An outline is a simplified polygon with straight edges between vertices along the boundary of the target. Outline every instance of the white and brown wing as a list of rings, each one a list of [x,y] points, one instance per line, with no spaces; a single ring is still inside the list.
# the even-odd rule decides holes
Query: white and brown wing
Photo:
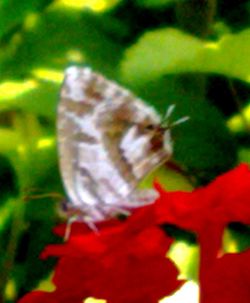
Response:
[[[169,135],[169,130],[163,130],[160,126],[160,118],[153,109],[124,89],[88,68],[71,67],[66,71],[64,83],[62,87],[58,111],[58,119],[57,123],[60,166],[63,181],[72,206],[79,210],[91,220],[96,221],[104,219],[110,215],[114,209],[119,209],[152,201],[152,191],[142,193],[135,189],[139,181],[149,172],[168,158],[171,154],[171,143],[169,149],[164,148],[163,136]]]

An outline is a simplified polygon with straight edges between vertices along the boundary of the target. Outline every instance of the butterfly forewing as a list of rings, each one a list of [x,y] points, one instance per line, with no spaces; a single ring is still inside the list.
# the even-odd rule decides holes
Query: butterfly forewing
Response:
[[[142,193],[135,189],[138,183],[146,174],[165,160],[171,155],[171,150],[164,149],[163,133],[160,129],[160,118],[153,109],[124,89],[88,68],[69,67],[66,72],[59,103],[57,127],[61,175],[72,207],[81,211],[83,215],[94,221],[105,219],[116,209],[137,206],[141,203],[147,202],[153,199],[152,191]]]

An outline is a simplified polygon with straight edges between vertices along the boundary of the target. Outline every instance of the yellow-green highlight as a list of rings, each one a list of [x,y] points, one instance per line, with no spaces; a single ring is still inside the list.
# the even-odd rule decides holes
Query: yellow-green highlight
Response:
[[[0,84],[0,108],[1,106],[1,102],[7,99],[13,99],[21,95],[37,88],[38,85],[36,81],[31,79],[27,79],[29,80],[21,81],[7,81]]]
[[[242,132],[250,129],[250,104],[248,104],[242,111],[242,113],[239,113],[231,117],[227,122],[227,126],[228,126],[230,130],[236,133],[238,132]],[[247,122],[247,126],[246,124]]]
[[[9,280],[6,286],[5,291],[5,299],[8,300],[12,301],[17,297],[17,293],[16,284],[14,280],[12,279],[10,280]]]
[[[55,143],[55,138],[53,137],[45,137],[47,138],[43,138],[39,139],[36,145],[37,149],[46,149],[52,147]]]
[[[105,10],[116,3],[118,1],[102,0],[59,0],[58,2],[57,0],[57,5],[62,6],[68,8],[79,10],[85,9],[87,8],[95,12],[100,12]]]
[[[186,176],[182,174],[171,169],[168,169],[163,166],[155,170],[146,177],[140,184],[140,188],[147,188],[152,187],[152,185],[155,180],[161,184],[166,190],[171,191],[181,190],[186,191],[192,191],[193,188]]]
[[[192,245],[188,243],[181,241],[176,241],[171,247],[167,255],[175,264],[179,270],[180,272],[179,279],[196,279],[198,274],[199,251],[199,247],[196,245]]]
[[[33,75],[37,78],[41,80],[43,80],[58,83],[62,83],[63,77],[63,72],[61,71],[56,70],[52,69],[41,68],[37,68],[32,71],[32,75]]]

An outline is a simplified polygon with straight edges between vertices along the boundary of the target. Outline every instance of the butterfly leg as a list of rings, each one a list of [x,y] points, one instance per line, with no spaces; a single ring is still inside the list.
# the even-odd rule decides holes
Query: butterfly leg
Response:
[[[77,217],[76,216],[72,216],[74,217],[71,217],[68,219],[65,231],[64,237],[64,241],[67,242],[69,239],[71,231],[72,224],[77,221]]]

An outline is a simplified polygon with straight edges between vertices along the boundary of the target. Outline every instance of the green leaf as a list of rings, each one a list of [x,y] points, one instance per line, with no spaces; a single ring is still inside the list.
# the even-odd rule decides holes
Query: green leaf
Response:
[[[0,134],[2,135],[0,138],[1,153],[7,158],[12,165],[16,176],[17,176],[19,189],[23,189],[29,187],[36,186],[39,181],[48,178],[48,174],[52,169],[55,173],[55,165],[57,156],[54,132],[48,130],[48,129],[44,127],[43,128],[38,118],[32,114],[24,113],[13,113],[14,125],[8,129],[0,129]],[[52,175],[56,177],[56,174]]]
[[[39,256],[46,246],[50,243],[62,242],[51,233],[54,223],[50,219],[46,221],[44,217],[44,221],[33,220],[29,222],[29,228],[26,233],[19,245],[18,250],[17,258],[13,274],[18,289],[25,293],[36,287],[39,282],[41,278],[45,278],[53,268],[55,264],[55,260],[51,259],[45,260],[41,260]]]
[[[5,201],[6,196],[7,197],[12,196],[12,197],[16,195],[18,190],[17,185],[16,175],[14,169],[11,162],[8,158],[3,156],[1,150],[0,157],[0,188],[1,186],[0,195],[0,206],[2,205],[2,201]],[[13,138],[11,136],[7,138],[6,137],[7,141],[8,142],[12,141]],[[1,137],[0,145],[1,147],[3,140],[2,142],[2,136],[1,138],[2,133],[0,129],[0,139]],[[0,219],[0,227],[3,222],[3,221],[4,220]],[[2,213],[0,209],[0,216],[1,218]]]
[[[190,116],[189,121],[173,130],[173,135],[175,139],[175,159],[185,167],[191,176],[195,176],[197,178],[198,184],[206,184],[222,173],[227,171],[235,165],[237,161],[237,155],[236,142],[226,127],[221,114],[217,109],[206,102],[198,100],[191,103],[190,100],[183,98],[179,104],[182,110]]]
[[[229,224],[227,228],[224,233],[223,240],[223,251],[226,253],[230,253],[241,252],[249,248],[250,248],[250,228],[247,226],[243,224],[234,222],[234,223]]]
[[[242,162],[250,164],[250,148],[241,148],[239,151],[239,158],[240,162]]]
[[[171,247],[168,253],[168,257],[174,261],[181,273],[182,278],[189,279],[197,280],[198,274],[198,262],[199,250],[198,246],[193,244],[187,243],[183,241],[175,241],[173,245]]]
[[[15,210],[16,206],[16,200],[12,198],[9,198],[9,199],[3,202],[1,200],[0,213],[0,233],[1,235],[3,231],[6,226],[7,222],[8,224],[10,219],[13,215],[13,211]]]
[[[59,84],[54,82],[44,81],[38,80],[34,79],[24,79],[23,81],[19,81],[3,82],[0,86],[0,111],[6,111],[21,110],[38,115],[47,117],[53,121],[55,117],[56,110],[56,106],[58,99]],[[63,72],[62,74],[61,74],[63,79]]]
[[[165,186],[168,191],[183,190],[187,191],[191,191],[193,188],[186,176],[185,176],[179,172],[173,170],[162,166],[148,175],[140,184],[140,188],[152,188],[153,184],[153,183],[156,179],[161,185],[165,185]]]
[[[23,21],[28,15],[37,11],[47,4],[52,1],[44,0],[27,0],[23,1],[15,0],[2,0],[0,3],[0,38],[10,30],[17,25],[22,23]]]
[[[88,64],[109,76],[113,77],[116,73],[116,66],[118,66],[123,48],[120,44],[115,41],[104,31],[102,18],[92,13],[87,12],[69,11],[57,8],[53,8],[46,13],[40,15],[31,27],[26,29],[18,41],[14,39],[1,57],[0,63],[1,75],[2,79],[12,79],[13,77],[28,78],[38,69],[48,69],[62,72],[69,64]],[[14,53],[10,51],[14,48]]]
[[[242,133],[245,131],[249,132],[248,131],[250,126],[250,106],[249,101],[242,109],[240,113],[237,113],[232,116],[227,122],[227,124],[230,130],[234,133]]]
[[[176,3],[181,2],[186,0],[136,0],[136,3],[141,6],[143,6],[147,8],[155,8],[169,6]]]
[[[236,34],[230,34],[224,35],[221,39],[216,42],[210,42],[199,39],[176,29],[167,28],[149,32],[142,36],[137,43],[128,49],[121,64],[121,71],[123,80],[127,83],[131,83],[134,86],[139,86],[160,77],[169,74],[178,74],[191,72],[198,73],[214,73],[236,78],[250,83],[250,29],[248,29]]]

